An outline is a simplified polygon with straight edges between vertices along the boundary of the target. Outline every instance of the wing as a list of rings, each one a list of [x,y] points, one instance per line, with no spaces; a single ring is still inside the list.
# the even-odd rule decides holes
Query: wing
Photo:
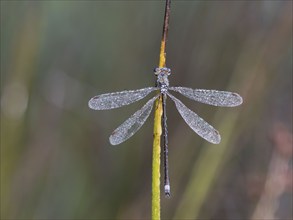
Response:
[[[195,113],[189,109],[179,100],[172,95],[168,93],[168,96],[174,101],[177,108],[180,114],[184,120],[190,127],[190,128],[200,136],[206,140],[214,144],[216,144],[220,143],[221,139],[219,132],[216,130],[214,128],[201,118]]]
[[[178,92],[183,95],[193,100],[203,103],[216,106],[228,107],[232,107],[240,105],[243,101],[241,96],[239,94],[231,92],[225,91],[210,90],[198,89],[194,89],[183,87],[170,87],[169,90],[172,90]]]
[[[137,90],[125,91],[111,93],[103,94],[94,97],[89,100],[88,104],[91,109],[97,110],[101,110],[112,109],[121,107],[125,105],[128,105],[141,99],[148,95],[151,92],[158,89],[159,88],[153,87],[150,87],[141,89]]]
[[[141,109],[136,112],[116,129],[113,132],[109,139],[110,143],[113,145],[117,145],[123,142],[128,139],[136,133],[141,127],[149,116],[153,107],[153,104],[159,95],[156,95],[156,96],[149,100]]]

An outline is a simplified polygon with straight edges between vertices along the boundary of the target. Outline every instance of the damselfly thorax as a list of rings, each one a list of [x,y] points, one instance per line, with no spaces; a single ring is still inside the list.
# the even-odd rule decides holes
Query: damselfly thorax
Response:
[[[171,74],[171,70],[168,68],[165,67],[161,68],[155,68],[154,72],[157,78],[156,81],[156,88],[157,86],[160,90],[160,92],[165,94],[168,90],[169,84],[168,76]]]

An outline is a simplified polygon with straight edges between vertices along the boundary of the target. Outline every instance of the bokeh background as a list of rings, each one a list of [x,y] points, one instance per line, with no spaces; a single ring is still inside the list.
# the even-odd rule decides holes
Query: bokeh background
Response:
[[[147,99],[120,109],[105,111],[94,111],[88,108],[87,102],[93,96],[107,92],[136,89],[154,85],[153,69],[158,65],[160,43],[165,2],[161,1],[1,1],[1,219],[149,219],[151,215],[151,169],[153,114],[140,131],[125,143],[114,147],[109,144],[108,137],[115,128],[145,103]],[[167,66],[173,70],[170,80],[171,85],[180,85],[188,87],[234,91],[242,95],[244,99],[243,105],[235,108],[219,108],[197,103],[177,95],[184,103],[219,130],[223,141],[218,145],[209,144],[194,133],[181,118],[172,102],[168,101],[168,112],[170,167],[172,198],[166,199],[162,196],[162,218],[167,219],[292,219],[292,1],[172,1],[170,26],[167,47]]]

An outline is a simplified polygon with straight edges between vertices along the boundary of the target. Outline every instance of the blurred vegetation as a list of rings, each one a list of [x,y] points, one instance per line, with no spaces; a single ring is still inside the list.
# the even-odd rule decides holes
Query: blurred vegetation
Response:
[[[158,65],[158,59],[164,9],[164,1],[11,1],[1,0],[1,219],[149,219],[151,215],[151,191],[152,119],[130,140],[116,147],[110,146],[108,137],[114,129],[141,106],[146,100],[117,110],[96,112],[89,109],[86,104],[91,96],[107,92],[141,88],[154,85],[153,68]],[[172,1],[169,35],[167,46],[167,66],[172,69],[170,84],[188,87],[236,91],[244,97],[244,104],[237,108],[217,108],[196,103],[181,97],[182,101],[218,129],[222,136],[222,143],[214,147],[192,132],[179,115],[173,104],[168,101],[169,155],[172,199],[162,199],[162,217],[168,219],[292,219],[292,1],[178,1]]]

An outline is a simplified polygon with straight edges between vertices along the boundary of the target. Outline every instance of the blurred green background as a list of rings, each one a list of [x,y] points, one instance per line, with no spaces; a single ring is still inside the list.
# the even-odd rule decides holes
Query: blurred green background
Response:
[[[94,111],[88,108],[87,102],[93,96],[106,92],[137,89],[154,85],[153,69],[158,65],[160,42],[165,2],[161,1],[1,1],[1,219],[149,219],[151,215],[151,169],[153,114],[140,131],[125,143],[114,147],[109,144],[108,137],[115,128],[145,103],[147,99],[123,108],[109,111]],[[162,218],[170,219],[292,219],[292,1],[178,1],[172,1],[169,35],[167,45],[167,66],[172,69],[170,84],[190,87],[233,91],[243,95],[244,104],[236,108],[219,108],[197,103],[177,95],[184,103],[219,130],[222,136],[222,143],[216,146],[208,143],[192,132],[179,115],[172,102],[168,101],[169,156],[172,197],[166,200],[162,195]]]

